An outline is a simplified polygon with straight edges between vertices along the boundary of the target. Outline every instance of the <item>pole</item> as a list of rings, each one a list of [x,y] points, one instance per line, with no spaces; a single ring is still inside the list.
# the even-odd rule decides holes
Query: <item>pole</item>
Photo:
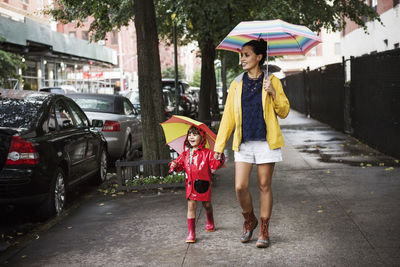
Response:
[[[174,15],[173,22],[173,30],[174,54],[174,58],[175,76],[175,95],[176,99],[175,114],[178,115],[179,110],[180,94],[179,90],[178,75],[178,64],[177,45],[177,41],[176,22],[175,17]]]
[[[123,63],[122,46],[122,40],[121,33],[119,30],[118,34],[118,38],[119,54],[119,62],[120,80],[120,91],[123,91],[124,86],[123,85]]]

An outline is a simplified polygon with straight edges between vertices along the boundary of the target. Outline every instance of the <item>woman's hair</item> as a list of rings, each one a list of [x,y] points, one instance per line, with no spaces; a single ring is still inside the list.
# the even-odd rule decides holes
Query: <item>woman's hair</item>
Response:
[[[246,43],[242,46],[242,50],[245,46],[250,46],[255,54],[258,55],[262,54],[262,58],[259,63],[259,66],[261,66],[264,64],[266,57],[267,46],[267,42],[260,38],[259,40],[252,40]]]
[[[193,126],[191,126],[188,131],[187,134],[187,136],[191,133],[196,135],[200,135],[201,137],[200,131],[197,127]],[[189,148],[193,148],[192,147],[189,142],[188,139],[189,138],[186,138],[185,142],[185,146]],[[201,141],[200,142],[201,144]]]

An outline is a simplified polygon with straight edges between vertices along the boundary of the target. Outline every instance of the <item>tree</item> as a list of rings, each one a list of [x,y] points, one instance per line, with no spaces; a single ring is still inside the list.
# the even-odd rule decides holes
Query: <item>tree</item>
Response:
[[[0,86],[4,88],[13,88],[13,87],[15,83],[11,82],[10,79],[14,79],[20,82],[21,78],[21,77],[18,73],[18,68],[22,69],[26,68],[26,66],[23,62],[21,56],[1,50],[0,51]],[[1,42],[1,37],[0,40]]]
[[[165,78],[175,78],[175,71],[174,67],[167,67],[162,73],[162,77]],[[185,79],[185,74],[182,66],[179,66],[178,69],[178,79]]]
[[[78,22],[78,26],[81,25],[86,18],[91,16],[95,20],[91,23],[89,31],[92,32],[91,39],[95,41],[105,39],[106,34],[114,29],[118,30],[123,26],[127,26],[133,19],[135,23],[137,38],[138,69],[139,83],[139,95],[142,115],[143,143],[143,157],[150,160],[163,159],[169,158],[169,149],[165,144],[164,136],[161,127],[158,125],[165,120],[164,110],[162,101],[160,60],[159,56],[157,31],[155,17],[155,10],[153,1],[143,0],[126,1],[124,0],[107,0],[103,1],[93,0],[84,1],[70,0],[62,0],[55,3],[55,7],[47,12],[53,15],[55,19],[63,23],[68,23],[74,20]],[[161,169],[157,166],[152,166],[152,174],[156,175],[165,174],[166,169],[164,165]]]
[[[198,87],[200,87],[201,81],[201,73],[200,69],[196,69],[193,76],[193,80],[191,84],[191,86]]]
[[[335,31],[344,28],[345,24],[341,18],[346,17],[365,28],[365,24],[362,19],[363,15],[370,20],[379,19],[378,14],[361,0],[307,0],[303,1],[293,0],[250,0],[246,1],[218,0],[213,1],[203,0],[159,0],[157,7],[157,16],[159,28],[159,32],[164,38],[171,39],[172,33],[171,27],[172,23],[171,13],[176,13],[177,29],[182,44],[192,41],[197,41],[200,47],[202,60],[199,117],[202,121],[210,118],[210,96],[215,90],[215,74],[213,66],[216,56],[215,49],[219,42],[240,22],[246,20],[266,20],[279,18],[291,23],[308,26],[311,30],[318,31],[323,27]]]

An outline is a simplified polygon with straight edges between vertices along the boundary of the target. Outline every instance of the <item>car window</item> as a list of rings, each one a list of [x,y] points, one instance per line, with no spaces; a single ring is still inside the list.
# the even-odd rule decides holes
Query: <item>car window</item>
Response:
[[[68,101],[68,105],[70,106],[72,113],[73,116],[76,122],[78,128],[84,128],[89,126],[89,122],[87,118],[83,112],[76,104],[71,101]]]
[[[58,125],[60,130],[69,129],[73,128],[74,126],[72,116],[67,108],[65,103],[61,101],[56,102],[55,111],[57,122]]]
[[[27,97],[22,99],[13,99],[5,97],[0,97],[0,127],[8,127],[13,128],[28,129],[34,127],[40,114],[39,110],[40,110],[43,101],[36,100],[32,98]],[[12,91],[19,91],[17,90],[9,90]]]
[[[124,114],[127,115],[136,115],[134,111],[134,109],[131,103],[126,99],[124,99],[123,102],[124,110]]]
[[[98,112],[110,113],[114,113],[114,104],[111,99],[101,99],[87,98],[83,98],[81,97],[77,98],[73,97],[74,101],[85,111]]]
[[[42,126],[44,133],[47,133],[56,131],[56,122],[55,109],[53,105],[50,109],[49,116],[44,122]]]

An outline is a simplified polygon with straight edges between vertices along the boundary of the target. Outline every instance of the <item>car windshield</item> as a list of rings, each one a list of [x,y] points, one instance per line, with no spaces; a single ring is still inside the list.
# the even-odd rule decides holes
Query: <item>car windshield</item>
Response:
[[[94,112],[115,113],[114,110],[114,104],[112,100],[110,99],[103,99],[85,98],[81,98],[81,97],[77,98],[73,97],[74,101],[85,111]]]
[[[35,125],[38,118],[38,112],[43,102],[41,100],[29,99],[18,99],[0,98],[0,127],[12,128],[29,129]]]

